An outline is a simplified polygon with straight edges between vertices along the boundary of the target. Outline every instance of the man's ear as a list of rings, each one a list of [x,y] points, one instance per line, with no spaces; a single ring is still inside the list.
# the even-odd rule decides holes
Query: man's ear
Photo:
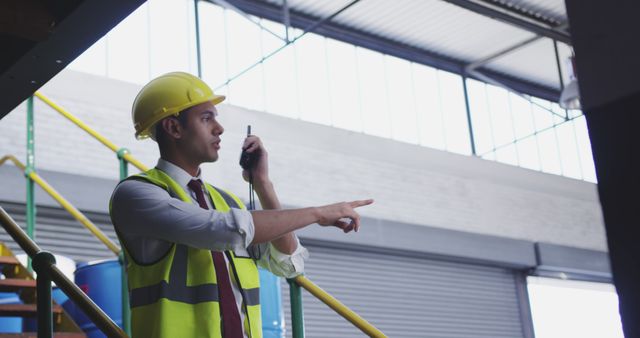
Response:
[[[163,119],[160,123],[165,133],[165,134],[171,137],[176,139],[180,139],[181,138],[183,134],[183,130],[182,126],[179,121],[175,118],[171,117]]]

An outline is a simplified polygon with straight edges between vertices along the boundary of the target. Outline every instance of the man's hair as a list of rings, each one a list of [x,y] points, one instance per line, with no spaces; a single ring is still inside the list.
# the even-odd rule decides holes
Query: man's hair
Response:
[[[162,120],[155,124],[153,135],[155,139],[159,146],[162,146],[166,141],[168,136],[166,132],[162,126]],[[173,115],[165,118],[173,118],[177,119],[181,126],[186,128],[187,124],[187,117],[188,113],[185,109],[177,114],[177,116]]]

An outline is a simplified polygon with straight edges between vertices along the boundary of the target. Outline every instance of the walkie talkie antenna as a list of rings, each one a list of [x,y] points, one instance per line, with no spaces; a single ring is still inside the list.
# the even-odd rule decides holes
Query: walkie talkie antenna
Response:
[[[248,170],[249,172],[249,210],[255,210],[255,199],[253,187],[253,175],[252,170],[253,172],[253,167]],[[248,138],[251,134],[251,125],[247,125],[247,136]]]

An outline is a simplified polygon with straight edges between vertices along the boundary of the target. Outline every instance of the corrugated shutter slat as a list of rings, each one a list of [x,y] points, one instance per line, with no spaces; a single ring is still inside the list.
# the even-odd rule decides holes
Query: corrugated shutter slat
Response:
[[[116,259],[115,255],[102,243],[89,232],[83,225],[73,218],[64,210],[56,208],[37,206],[35,235],[37,244],[43,249],[59,255],[66,256],[78,262],[82,262],[106,259]],[[114,243],[119,244],[118,240],[108,215],[88,212],[84,214],[109,237]],[[2,206],[22,228],[26,230],[25,205],[10,203],[3,203]],[[4,229],[0,228],[0,241],[5,242],[14,253],[19,254],[23,252]]]
[[[395,256],[366,251],[356,251],[311,245],[307,247],[311,253],[306,265],[306,275],[315,283],[355,311],[390,337],[440,337],[445,338],[490,337],[522,337],[523,333],[515,284],[515,272],[507,269],[415,257]],[[342,337],[362,337],[363,333],[357,329],[303,289],[303,300],[306,338]],[[282,282],[283,303],[287,327],[287,337],[291,337],[288,283]]]

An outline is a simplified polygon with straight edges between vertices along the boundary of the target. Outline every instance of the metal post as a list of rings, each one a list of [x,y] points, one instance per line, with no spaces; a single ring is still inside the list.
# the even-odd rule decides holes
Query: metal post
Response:
[[[34,137],[34,104],[33,95],[27,99],[27,146],[26,167],[25,171],[27,191],[26,192],[26,212],[27,234],[30,239],[35,239],[35,225],[36,213],[35,200],[34,183],[29,174],[35,170],[35,160]],[[31,258],[28,258],[28,270],[32,272],[32,263]]]
[[[304,338],[305,333],[304,326],[304,319],[302,301],[302,295],[300,286],[296,283],[295,279],[286,279],[290,287],[291,318],[292,324],[292,338]]]
[[[37,295],[37,324],[38,338],[51,338],[53,330],[52,302],[51,293],[51,285],[50,266],[55,263],[55,258],[51,253],[44,251],[40,251],[35,256],[33,262],[34,268],[37,273],[37,283],[36,287]]]
[[[81,291],[79,287],[67,278],[55,265],[48,266],[48,272],[51,279],[74,302],[80,310],[86,314],[107,337],[126,337],[124,332],[90,299]],[[25,253],[31,256],[35,256],[41,251],[38,245],[30,239],[19,225],[8,215],[4,209],[0,205],[0,224],[19,246],[23,249]],[[35,262],[36,269],[38,269],[38,262],[42,262],[42,258]]]
[[[120,180],[125,180],[128,176],[128,163],[124,157],[126,154],[130,153],[128,149],[126,148],[121,148],[116,151],[116,154],[119,161],[120,167],[119,165],[120,171]]]
[[[466,76],[462,76],[463,89],[465,101],[466,113],[468,125],[470,141],[472,153],[476,157],[477,153],[475,145],[475,140],[473,130],[472,120],[471,116],[469,100],[468,94],[467,83],[466,84],[467,79]]]
[[[294,43],[308,33],[312,32],[320,26],[328,22],[348,9],[357,3],[362,0],[353,0],[346,5],[332,14],[325,17],[315,22],[304,29],[303,33],[295,37],[287,42],[282,46],[273,51],[267,55],[263,57],[258,61],[244,69],[235,75],[229,78],[222,84],[213,89],[214,91],[219,89],[227,85],[236,79],[252,69],[257,66],[264,63],[268,59],[275,55],[288,46]],[[225,1],[221,0],[212,0],[217,3],[219,2],[226,3]]]
[[[289,34],[289,29],[291,25],[290,22],[290,16],[289,7],[287,1],[288,0],[282,0],[283,16],[283,23],[285,27],[285,42],[289,42],[290,41]]]
[[[262,25],[259,18],[253,16],[246,13],[226,0],[209,0],[209,1],[218,5],[224,8],[235,12],[259,27],[262,30],[285,42],[287,42],[283,37],[266,27]],[[231,1],[234,2],[236,1]]]
[[[537,35],[505,49],[464,66],[464,76],[471,75],[482,81],[505,89],[523,98],[533,104],[553,114],[566,119],[568,115],[562,116],[551,109],[540,104],[532,100],[530,97],[515,89],[478,71],[479,68],[503,56],[523,47],[540,39],[544,36],[541,35]],[[564,29],[568,24],[563,24],[555,28],[557,29]],[[557,44],[553,44],[556,49],[557,54]]]
[[[197,69],[198,77],[202,79],[202,74],[201,53],[200,36],[199,17],[199,13],[198,6],[199,0],[194,0],[195,25],[196,45],[197,65]]]
[[[122,311],[122,320],[123,330],[131,337],[131,320],[129,302],[128,282],[127,277],[125,256],[124,255],[124,251],[121,251],[118,257],[121,269],[121,289]],[[124,158],[125,154],[129,153],[128,149],[124,148],[120,148],[116,153],[120,166],[120,180],[125,180],[128,176],[128,162]],[[197,7],[197,0],[195,0]]]
[[[121,268],[121,278],[122,292],[121,296],[122,300],[122,322],[124,331],[126,332],[128,336],[131,336],[131,320],[129,302],[128,284],[126,270],[126,265],[123,251],[119,255],[119,261]]]

